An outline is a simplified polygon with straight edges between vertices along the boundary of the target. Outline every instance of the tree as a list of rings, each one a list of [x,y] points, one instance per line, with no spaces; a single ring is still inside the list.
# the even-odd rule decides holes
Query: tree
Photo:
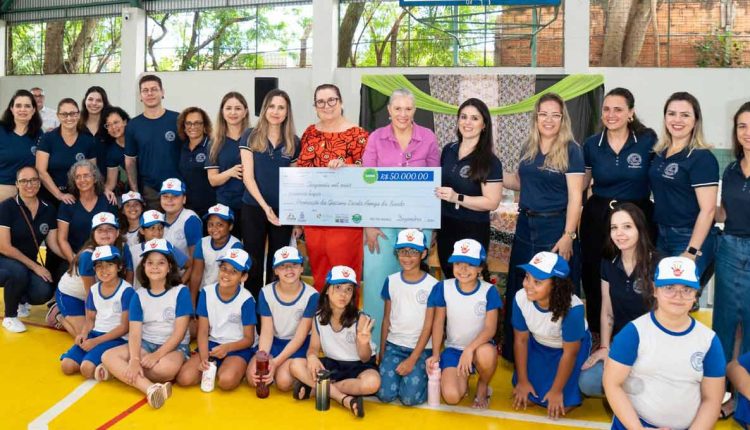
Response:
[[[637,64],[649,24],[653,24],[654,35],[658,34],[656,19],[656,13],[658,0],[609,0],[607,6],[606,20],[603,53],[600,66],[611,67],[623,66],[631,67]],[[657,67],[659,63],[659,44],[657,39],[656,44]]]
[[[348,4],[339,28],[338,51],[338,63],[339,67],[346,67],[348,62],[353,59],[352,54],[352,43],[354,39],[354,35],[356,31],[363,13],[365,9],[366,3],[362,2],[353,2]]]

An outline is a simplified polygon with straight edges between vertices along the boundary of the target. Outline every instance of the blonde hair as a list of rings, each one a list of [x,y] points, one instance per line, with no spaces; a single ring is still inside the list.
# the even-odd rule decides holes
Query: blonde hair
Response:
[[[274,97],[280,97],[284,99],[287,105],[287,110],[286,117],[281,125],[281,133],[284,144],[284,148],[283,153],[288,156],[294,155],[296,145],[295,130],[292,113],[291,101],[287,93],[283,90],[275,89],[268,92],[263,101],[258,121],[249,138],[249,146],[252,152],[266,152],[268,144],[268,136],[269,124],[266,115],[269,105]]]
[[[223,116],[223,109],[226,103],[232,99],[236,99],[244,106],[246,113],[241,124],[241,132],[245,130],[249,127],[249,113],[247,101],[241,93],[233,91],[228,93],[222,98],[218,114],[217,113],[216,125],[212,139],[212,143],[209,155],[209,159],[211,163],[216,163],[220,152],[224,144],[227,133],[228,126],[226,121]]]
[[[676,92],[671,95],[665,103],[663,111],[664,116],[666,117],[669,105],[673,102],[678,101],[684,101],[689,103],[692,107],[695,118],[695,123],[692,131],[690,140],[686,147],[690,153],[693,149],[709,149],[712,147],[705,140],[703,133],[703,129],[702,125],[703,121],[702,114],[699,102],[692,94],[685,92]],[[659,140],[652,150],[658,154],[668,150],[672,143],[672,137],[666,126],[666,121],[663,121],[662,132]]]
[[[532,113],[531,121],[532,123],[528,139],[525,143],[521,162],[528,161],[532,163],[540,151],[541,141],[541,136],[538,129],[538,111],[541,104],[548,101],[555,101],[560,107],[562,112],[562,116],[559,133],[552,143],[549,153],[546,156],[544,163],[543,168],[563,172],[567,172],[569,164],[568,153],[568,144],[577,144],[571,131],[570,118],[564,100],[558,95],[554,93],[547,93],[539,98]]]

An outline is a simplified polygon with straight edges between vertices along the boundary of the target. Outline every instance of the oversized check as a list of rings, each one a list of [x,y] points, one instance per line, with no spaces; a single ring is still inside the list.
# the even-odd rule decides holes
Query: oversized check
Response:
[[[388,167],[380,168],[346,167],[337,169],[321,168],[290,168],[280,168],[280,189],[279,218],[282,224],[295,225],[419,228],[440,228],[440,200],[435,197],[434,189],[441,184],[441,168],[416,168]]]

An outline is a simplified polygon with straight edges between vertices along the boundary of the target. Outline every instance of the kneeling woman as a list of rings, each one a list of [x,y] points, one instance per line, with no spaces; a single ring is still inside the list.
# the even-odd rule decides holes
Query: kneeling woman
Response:
[[[654,428],[712,429],[719,417],[725,382],[725,359],[721,344],[714,332],[689,316],[700,287],[695,263],[687,257],[667,257],[659,261],[654,282],[657,309],[627,324],[615,338],[604,370],[603,383],[608,400],[615,414],[612,429]]]
[[[159,409],[171,395],[171,382],[178,373],[183,363],[189,356],[189,340],[188,325],[193,309],[188,288],[180,283],[179,270],[175,262],[171,245],[165,239],[154,239],[145,244],[142,262],[138,265],[137,276],[143,287],[137,290],[131,301],[129,309],[129,343],[107,351],[101,359],[107,372],[101,377],[106,380],[109,372],[123,382],[136,388],[146,394],[148,404],[154,408]]]
[[[364,409],[363,396],[375,394],[378,390],[381,382],[376,363],[376,347],[371,338],[371,331],[375,322],[367,315],[358,311],[356,290],[357,286],[356,275],[353,269],[346,266],[334,266],[328,274],[319,302],[306,359],[295,359],[290,366],[292,375],[295,379],[293,386],[293,398],[300,400],[308,398],[320,371],[330,371],[330,396],[352,412],[357,417],[364,417]],[[324,356],[319,358],[321,348]]]

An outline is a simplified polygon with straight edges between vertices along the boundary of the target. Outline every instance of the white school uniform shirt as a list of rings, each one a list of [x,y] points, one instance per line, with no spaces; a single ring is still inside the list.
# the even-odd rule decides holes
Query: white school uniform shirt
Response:
[[[304,282],[300,281],[302,288],[297,297],[292,302],[285,302],[280,299],[276,293],[278,281],[265,285],[259,293],[258,312],[261,317],[271,317],[273,321],[274,337],[283,340],[291,340],[294,336],[298,326],[302,318],[314,318],[320,295],[315,289]]]
[[[91,288],[86,304],[86,309],[91,310],[96,312],[95,324],[92,330],[102,333],[108,333],[120,325],[123,310],[128,310],[134,291],[131,285],[126,281],[121,279],[114,293],[107,297],[103,296],[101,290],[101,282],[95,283]],[[127,333],[121,337],[127,340]]]
[[[320,322],[320,318],[317,314],[314,320],[315,328],[318,332],[322,349],[325,357],[338,361],[346,361],[350,362],[357,361],[361,361],[357,351],[356,340],[357,328],[359,319],[349,327],[345,327],[337,332],[333,330],[331,324],[323,325]],[[371,350],[373,355],[377,353],[377,347],[371,339],[370,344]]]
[[[428,299],[428,307],[446,307],[446,336],[445,347],[462,350],[472,342],[482,330],[484,326],[487,312],[502,307],[502,302],[495,286],[487,282],[478,280],[476,289],[468,293],[461,291],[457,280],[452,278],[436,284]]]
[[[515,295],[513,304],[512,321],[513,327],[520,331],[528,331],[538,343],[549,348],[562,349],[564,342],[574,342],[582,339],[588,329],[585,315],[583,302],[576,295],[572,295],[570,308],[565,317],[552,322],[553,312],[540,308],[535,302],[528,299],[525,290],[521,289]]]
[[[131,246],[140,243],[138,236],[139,229],[135,229],[134,231],[129,231],[125,233],[124,238],[127,246]]]
[[[204,269],[200,286],[206,286],[218,282],[219,264],[217,264],[217,259],[224,255],[227,250],[235,248],[242,248],[242,243],[235,237],[230,235],[225,245],[221,248],[214,248],[211,237],[207,236],[203,237],[196,246],[193,255],[194,259],[204,260]]]
[[[223,301],[219,295],[219,286],[217,282],[203,287],[200,292],[196,311],[197,315],[209,319],[209,340],[221,344],[239,341],[244,337],[244,326],[251,325],[257,325],[256,306],[255,300],[250,292],[241,286],[239,286],[235,295],[227,301]],[[255,341],[255,346],[257,345],[258,337],[256,332]]]
[[[145,248],[145,243],[136,243],[136,244],[125,247],[124,256],[124,261],[125,269],[134,273],[133,283],[132,285],[135,290],[141,289],[142,285],[138,280],[136,274],[138,265],[140,264],[143,258],[142,255]],[[184,274],[187,258],[180,250],[175,249],[174,257],[179,269],[180,275]]]
[[[392,344],[411,349],[415,348],[423,328],[428,299],[433,287],[439,282],[426,272],[420,281],[411,283],[404,280],[402,272],[398,272],[386,277],[380,296],[385,300],[391,300],[390,317],[390,324],[387,339]],[[432,348],[431,338],[426,345],[427,350]]]
[[[81,251],[78,258],[78,267],[77,274],[75,270],[72,275],[67,271],[63,274],[58,283],[58,290],[64,294],[78,299],[84,302],[87,300],[87,294],[81,276],[95,276],[93,269],[93,264],[91,260],[93,252],[91,249],[86,249]]]
[[[199,241],[202,234],[202,223],[196,213],[191,209],[183,208],[178,216],[173,223],[165,225],[163,238],[170,242],[173,246],[181,251],[186,255],[192,255],[188,252],[189,244],[188,246],[189,237],[196,234],[196,225],[198,238],[195,241],[195,245]]]
[[[158,345],[164,344],[173,332],[176,318],[193,315],[193,308],[189,290],[185,285],[179,285],[171,288],[158,295],[153,295],[149,289],[141,288],[136,291],[131,301],[129,311],[129,320],[142,322],[142,339]],[[190,339],[189,330],[186,330],[185,336],[180,343],[188,346]]]
[[[654,426],[682,429],[688,428],[697,414],[701,401],[701,384],[703,377],[725,377],[725,357],[720,343],[715,333],[710,329],[693,319],[690,328],[680,333],[672,332],[663,327],[650,312],[628,323],[615,337],[611,347],[609,357],[617,362],[632,367],[623,387],[639,417]]]

